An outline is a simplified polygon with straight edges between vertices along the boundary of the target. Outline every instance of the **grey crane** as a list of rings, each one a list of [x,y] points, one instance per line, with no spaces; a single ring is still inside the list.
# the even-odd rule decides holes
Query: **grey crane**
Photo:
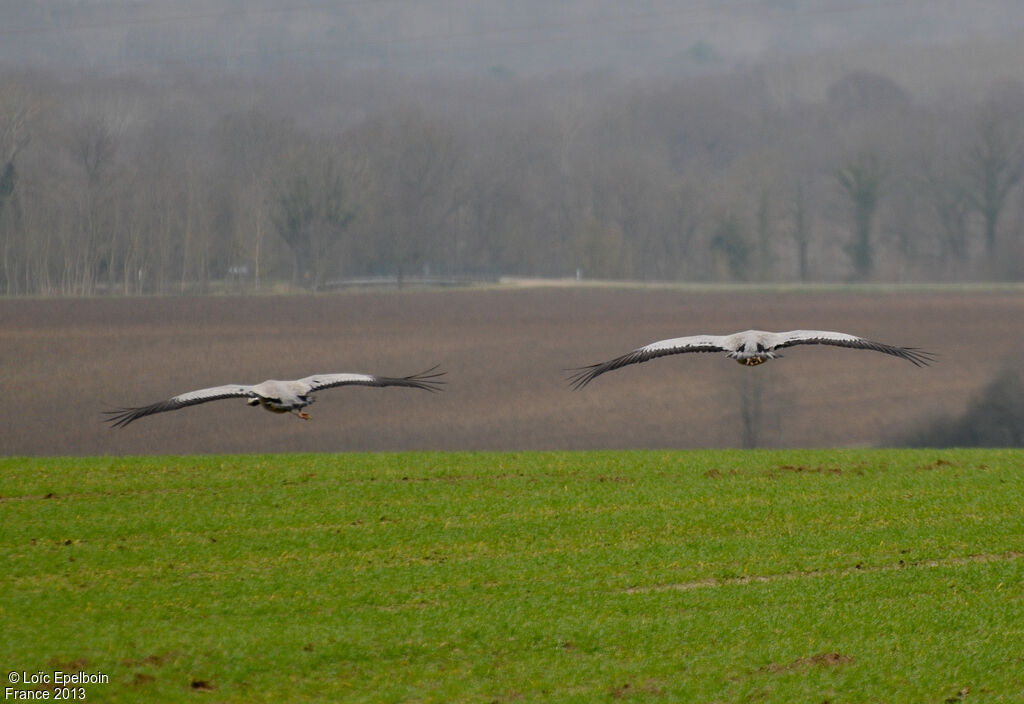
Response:
[[[748,330],[724,336],[698,335],[668,339],[651,343],[608,361],[575,369],[570,379],[573,388],[581,388],[601,374],[632,364],[641,363],[661,356],[694,352],[726,352],[727,356],[746,366],[757,366],[769,360],[781,357],[776,350],[797,345],[819,344],[877,351],[907,360],[918,366],[926,366],[934,359],[934,355],[918,348],[893,346],[842,332],[811,330],[796,330],[784,332],[771,332],[759,330]]]
[[[440,391],[444,382],[438,379],[445,374],[435,366],[419,374],[395,378],[356,373],[317,374],[296,380],[269,380],[253,385],[231,384],[190,391],[147,406],[121,408],[105,412],[112,427],[123,427],[142,417],[158,413],[176,410],[190,406],[227,398],[246,398],[249,406],[258,406],[275,413],[293,413],[306,421],[312,417],[303,409],[314,402],[313,392],[334,387],[353,385],[384,387],[394,386],[415,388],[431,391]]]

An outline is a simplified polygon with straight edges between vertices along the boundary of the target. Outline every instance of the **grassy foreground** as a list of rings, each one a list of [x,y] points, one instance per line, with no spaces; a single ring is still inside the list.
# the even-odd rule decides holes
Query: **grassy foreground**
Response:
[[[5,677],[51,680],[13,688],[54,692],[54,672],[102,673],[109,682],[79,685],[87,701],[358,702],[666,701],[885,702],[1024,701],[1024,452],[827,450],[231,456],[0,460],[0,662]]]

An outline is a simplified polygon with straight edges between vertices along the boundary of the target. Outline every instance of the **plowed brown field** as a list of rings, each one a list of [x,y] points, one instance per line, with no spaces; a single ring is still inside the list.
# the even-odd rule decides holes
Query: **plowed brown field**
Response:
[[[845,446],[888,442],[939,413],[958,413],[1001,367],[1014,363],[1024,343],[1024,293],[1018,290],[995,292],[696,292],[674,289],[554,288],[365,293],[314,296],[0,301],[0,454],[13,455],[261,452],[433,449],[547,449],[738,446],[742,440],[741,407],[760,393],[758,443],[767,446]],[[608,373],[581,391],[570,391],[564,369],[604,360],[657,339],[697,333],[726,333],[753,327],[767,329],[819,328],[840,330],[899,345],[921,347],[939,354],[935,365],[923,369],[878,353],[823,347],[787,349],[785,359],[749,369],[718,355],[680,355]],[[446,392],[437,395],[410,389],[340,388],[319,392],[310,422],[249,408],[242,400],[225,400],[142,419],[123,429],[109,429],[99,411],[120,405],[143,405],[200,387],[344,370],[403,376],[438,364],[448,371]]]

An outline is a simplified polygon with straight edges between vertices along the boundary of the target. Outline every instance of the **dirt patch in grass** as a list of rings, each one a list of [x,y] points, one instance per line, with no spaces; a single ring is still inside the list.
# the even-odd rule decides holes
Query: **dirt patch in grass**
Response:
[[[654,680],[649,680],[639,685],[635,685],[632,683],[626,683],[612,688],[610,694],[613,699],[623,699],[637,697],[648,700],[651,696],[660,697],[664,695],[664,690]]]
[[[859,474],[863,471],[859,469],[850,470],[832,466],[825,467],[821,466],[789,465],[780,465],[777,468],[766,470],[766,475],[770,478],[777,478],[781,473],[798,474],[817,474],[840,475],[851,471]]]
[[[823,666],[832,667],[851,663],[855,660],[853,657],[836,652],[831,652],[827,653],[821,653],[806,657],[802,657],[786,664],[777,664],[773,663],[761,668],[763,671],[774,672],[790,672],[801,671],[815,667],[819,667]]]
[[[164,653],[151,655],[139,658],[131,658],[123,660],[120,664],[125,667],[157,666],[158,667],[177,657],[178,653]]]
[[[764,446],[846,446],[878,443],[937,414],[958,414],[1024,342],[1024,296],[1016,293],[698,293],[678,290],[554,288],[413,293],[355,293],[324,296],[0,301],[0,378],[4,379],[5,418],[0,427],[0,447],[6,455],[208,453],[437,449],[503,450],[738,446],[743,440],[742,405],[753,380],[762,387],[758,443]],[[751,327],[769,329],[820,328],[847,331],[893,344],[920,347],[940,354],[933,367],[919,368],[887,355],[828,347],[795,347],[784,359],[749,369],[718,355],[679,355],[617,370],[574,392],[568,387],[566,369],[605,360],[651,341],[692,333],[726,333]],[[112,430],[101,421],[104,408],[147,404],[196,388],[342,370],[405,376],[436,364],[448,371],[446,391],[434,395],[411,389],[340,388],[320,392],[309,422],[248,407],[242,400],[224,400],[142,419],[124,429]]]
[[[858,563],[852,567],[782,573],[767,575],[755,575],[725,578],[710,577],[702,579],[679,583],[626,588],[624,593],[641,593],[663,591],[686,591],[735,585],[763,584],[798,579],[813,579],[829,577],[837,577],[860,573],[878,573],[909,569],[922,569],[946,567],[976,563],[986,563],[1024,559],[1024,552],[1009,551],[1002,553],[978,554],[962,557],[908,562],[902,559],[894,564],[867,566]]]
[[[925,470],[934,470],[948,468],[954,468],[958,466],[956,463],[940,458],[934,462],[926,465],[919,466],[918,469]]]

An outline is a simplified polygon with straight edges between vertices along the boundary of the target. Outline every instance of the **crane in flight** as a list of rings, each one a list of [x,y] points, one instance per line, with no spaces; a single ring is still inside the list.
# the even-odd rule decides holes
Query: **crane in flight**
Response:
[[[142,417],[158,413],[176,410],[190,406],[227,398],[245,398],[249,406],[258,406],[275,413],[294,413],[305,421],[312,417],[304,409],[315,401],[313,392],[334,387],[353,385],[380,387],[399,386],[439,392],[445,382],[437,379],[445,374],[436,366],[419,374],[396,378],[354,373],[317,374],[296,380],[269,380],[254,385],[230,384],[191,391],[146,406],[122,408],[105,412],[112,427],[123,427]]]
[[[698,335],[661,340],[644,346],[605,362],[574,369],[570,381],[574,389],[582,388],[602,374],[628,365],[640,363],[662,356],[695,352],[725,352],[727,356],[746,366],[757,366],[769,360],[782,357],[776,350],[798,345],[828,345],[877,351],[904,359],[918,366],[927,366],[935,356],[918,348],[895,346],[840,332],[811,330],[796,330],[784,332],[772,332],[757,330],[748,330],[724,336]]]

